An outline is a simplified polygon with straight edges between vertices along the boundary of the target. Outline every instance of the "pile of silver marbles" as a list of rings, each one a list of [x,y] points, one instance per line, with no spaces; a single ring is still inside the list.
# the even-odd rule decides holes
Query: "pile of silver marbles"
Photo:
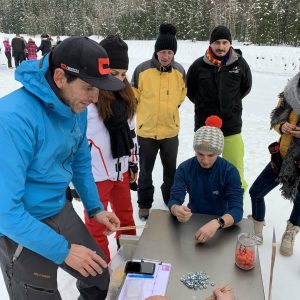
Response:
[[[204,271],[200,271],[193,273],[189,273],[185,275],[182,276],[180,280],[183,283],[189,288],[191,289],[195,289],[195,290],[199,288],[200,290],[205,289],[209,286],[208,285],[214,286],[215,285],[214,282],[210,282],[210,276]]]

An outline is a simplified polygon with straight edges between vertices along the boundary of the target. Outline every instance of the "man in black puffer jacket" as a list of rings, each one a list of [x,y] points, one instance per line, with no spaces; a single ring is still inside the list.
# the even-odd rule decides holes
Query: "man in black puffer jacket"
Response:
[[[243,57],[240,50],[233,49],[231,44],[232,42],[231,34],[228,28],[224,26],[218,26],[211,32],[210,45],[204,56],[197,59],[190,67],[187,74],[187,96],[195,105],[195,131],[200,127],[204,125],[206,118],[212,115],[216,115],[223,119],[223,123],[222,130],[225,137],[224,148],[222,156],[236,167],[241,175],[242,187],[246,190],[247,184],[244,178],[244,165],[243,161],[244,155],[244,146],[241,134],[242,122],[242,99],[250,92],[252,84],[252,76],[249,66]]]

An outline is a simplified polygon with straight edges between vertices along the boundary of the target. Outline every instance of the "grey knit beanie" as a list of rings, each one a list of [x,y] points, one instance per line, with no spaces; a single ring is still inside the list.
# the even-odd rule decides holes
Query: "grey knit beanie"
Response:
[[[220,129],[222,125],[222,121],[219,117],[215,116],[210,116],[212,117],[207,118],[206,123],[205,121],[206,126],[201,127],[196,131],[194,136],[193,147],[195,151],[206,151],[213,152],[218,155],[222,153],[224,146],[224,136],[221,130]]]

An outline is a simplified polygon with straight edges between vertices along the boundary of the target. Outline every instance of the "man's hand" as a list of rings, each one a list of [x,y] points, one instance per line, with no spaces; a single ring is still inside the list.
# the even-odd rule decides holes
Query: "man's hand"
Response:
[[[94,215],[95,220],[96,220],[106,226],[107,230],[103,233],[106,235],[109,235],[114,232],[116,227],[120,227],[120,221],[116,215],[113,212],[103,211]]]
[[[186,206],[181,205],[176,205],[174,204],[171,208],[171,213],[175,216],[176,216],[179,222],[184,222],[182,223],[189,221],[190,217],[191,219],[192,214],[191,210]]]
[[[213,296],[214,296],[216,300],[233,300],[235,299],[234,294],[232,290],[233,289],[224,289],[226,290],[218,288],[213,291]]]
[[[65,260],[65,263],[72,268],[77,271],[83,276],[86,277],[90,275],[95,276],[102,273],[102,268],[107,268],[107,263],[94,251],[84,246],[75,244],[71,244],[71,248],[67,257]]]
[[[133,172],[130,168],[129,172],[130,170],[130,183],[136,182],[138,176],[138,172]]]
[[[214,236],[219,227],[219,224],[217,220],[215,219],[212,220],[204,225],[197,231],[195,235],[195,239],[200,243],[204,243],[210,239]]]

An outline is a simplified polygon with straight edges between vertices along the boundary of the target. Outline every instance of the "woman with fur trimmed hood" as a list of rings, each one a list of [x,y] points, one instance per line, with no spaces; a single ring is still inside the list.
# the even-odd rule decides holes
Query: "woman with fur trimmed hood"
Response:
[[[281,184],[281,192],[283,197],[293,202],[293,208],[289,219],[287,222],[287,226],[282,238],[280,249],[280,253],[285,256],[290,256],[293,254],[294,240],[296,235],[300,229],[300,138],[300,72],[289,81],[284,90],[279,96],[279,101],[278,106],[271,112],[271,128],[275,129],[280,135],[279,142],[272,143],[269,147],[271,155],[271,161],[260,174],[252,186],[249,191],[252,203],[252,216],[256,235],[262,238],[262,231],[264,223],[265,211],[265,206],[264,197],[277,186]]]

